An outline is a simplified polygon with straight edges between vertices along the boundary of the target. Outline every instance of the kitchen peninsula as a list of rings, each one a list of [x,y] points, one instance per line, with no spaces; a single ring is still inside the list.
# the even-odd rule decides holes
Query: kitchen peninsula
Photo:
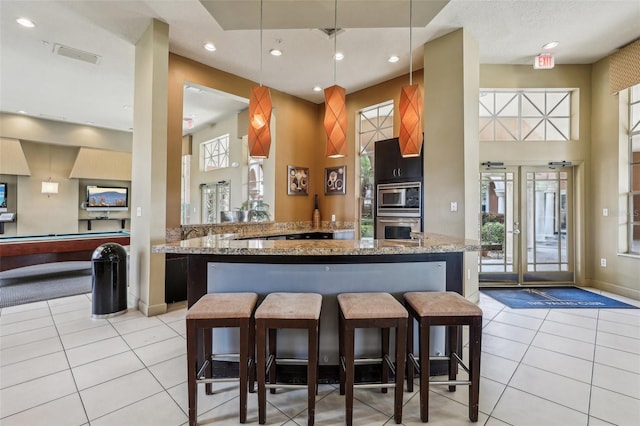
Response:
[[[188,257],[187,297],[189,307],[205,293],[254,291],[263,296],[272,292],[315,292],[323,295],[320,338],[320,363],[337,365],[337,294],[344,292],[386,291],[398,297],[407,291],[454,291],[462,294],[463,282],[463,252],[480,250],[478,242],[434,234],[424,234],[421,239],[407,240],[293,240],[235,239],[233,234],[221,234],[184,240],[153,246],[152,252],[178,254]],[[307,356],[298,348],[306,348],[306,336],[296,330],[284,330],[285,339],[279,339],[279,347],[287,356],[300,357]],[[220,334],[217,329],[214,338],[218,349],[223,351],[233,349],[238,336]],[[357,352],[379,347],[377,334],[358,342]],[[432,345],[434,353],[444,350],[444,334],[433,333],[436,345]]]

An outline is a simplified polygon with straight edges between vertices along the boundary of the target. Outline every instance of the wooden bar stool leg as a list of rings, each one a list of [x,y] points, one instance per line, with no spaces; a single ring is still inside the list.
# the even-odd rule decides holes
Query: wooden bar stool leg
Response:
[[[394,412],[394,419],[397,425],[402,422],[402,411],[403,395],[404,379],[403,375],[405,370],[406,352],[407,324],[407,319],[401,319],[396,330],[396,348],[395,352],[396,362],[396,380]]]
[[[213,329],[202,329],[203,336],[204,360],[208,360],[209,362],[204,375],[208,378],[213,378],[213,367],[211,358],[211,354],[213,354],[212,341],[213,341],[212,337]],[[212,383],[205,383],[205,395],[213,395],[213,387]]]
[[[275,359],[277,355],[277,329],[270,328],[268,331],[269,339],[268,338],[269,352],[269,356],[273,356],[274,360],[269,371],[269,384],[275,384],[276,382],[277,367]],[[271,388],[270,391],[271,395],[276,393],[276,388]]]
[[[429,344],[430,340],[430,323],[424,319],[419,319],[419,351],[420,373],[420,416],[422,422],[428,422],[429,387],[430,369],[429,354],[430,348]]]
[[[407,345],[406,350],[407,358],[410,354],[414,354],[414,319],[412,315],[409,315],[407,325]],[[415,368],[412,361],[408,357],[406,362],[407,376],[407,392],[413,392],[414,383],[413,383],[415,372]]]
[[[197,343],[198,331],[193,321],[187,321],[187,340],[188,388],[188,404],[189,408],[188,413],[190,426],[195,426],[197,423],[197,392],[196,375],[198,367],[197,364]]]
[[[344,346],[345,348],[344,334],[345,320],[341,313],[339,316],[339,356],[338,360],[339,364],[339,372],[340,390],[339,388],[340,395],[345,395],[345,387],[346,377],[345,372],[346,364],[345,353]],[[344,365],[342,364],[344,360]]]
[[[248,370],[249,348],[249,320],[248,319],[241,321],[240,330],[240,342],[239,365],[239,380],[240,396],[239,401],[240,405],[239,410],[240,423],[246,423],[247,412],[248,384]]]
[[[249,320],[249,357],[248,364],[249,362],[248,378],[249,382],[248,389],[250,393],[255,393],[256,369],[256,354],[255,341],[256,337],[255,326],[255,321],[252,316]]]
[[[315,418],[315,400],[317,391],[318,357],[319,344],[318,343],[318,323],[316,322],[315,326],[308,329],[308,369],[307,376],[308,406],[308,424],[313,426]]]
[[[475,422],[478,420],[479,398],[480,370],[481,343],[482,329],[482,317],[474,317],[470,326],[470,333],[469,358],[470,356],[469,374],[471,383],[469,391],[469,417],[471,421]]]
[[[390,334],[390,328],[381,328],[381,355],[382,359],[381,380],[382,383],[389,383],[389,366],[386,360],[389,354]],[[388,393],[388,388],[384,387],[381,389],[381,393]]]
[[[344,348],[346,369],[345,374],[346,379],[345,382],[345,404],[346,426],[352,426],[354,390],[355,372],[355,366],[354,359],[355,361],[354,346],[354,329],[348,325],[347,326],[344,331]]]
[[[456,325],[446,327],[448,330],[448,335],[449,357],[448,366],[449,380],[456,380],[457,376],[458,364],[454,356],[458,351],[458,334],[460,327]],[[450,392],[456,391],[456,386],[451,384],[448,388]]]
[[[266,352],[266,330],[263,321],[257,321],[256,330],[256,343],[257,363],[256,363],[258,387],[258,400],[259,420],[259,424],[265,424],[266,420],[266,388],[265,384],[266,378]]]

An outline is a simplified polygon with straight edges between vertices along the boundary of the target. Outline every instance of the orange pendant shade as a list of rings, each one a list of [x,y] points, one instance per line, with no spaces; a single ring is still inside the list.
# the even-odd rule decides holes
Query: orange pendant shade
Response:
[[[416,157],[420,155],[421,151],[423,138],[422,127],[422,110],[423,106],[422,97],[419,86],[416,84],[403,86],[401,90],[399,105],[401,125],[400,123],[399,144],[402,157]]]
[[[270,128],[272,105],[269,89],[265,86],[258,86],[252,88],[249,104],[249,119],[248,142],[250,156],[256,158],[268,158],[271,141]]]
[[[331,158],[337,158],[346,156],[346,138],[347,128],[346,101],[345,89],[339,86],[335,85],[324,90],[325,96],[325,110],[324,125],[327,135],[327,156]]]

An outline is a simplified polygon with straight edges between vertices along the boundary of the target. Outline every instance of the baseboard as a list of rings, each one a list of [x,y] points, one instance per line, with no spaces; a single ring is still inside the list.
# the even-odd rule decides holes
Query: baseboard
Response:
[[[167,304],[163,303],[149,306],[140,299],[138,302],[138,308],[145,316],[149,317],[166,313],[167,311]]]
[[[640,300],[640,289],[633,289],[615,284],[593,279],[587,279],[587,285],[600,290],[605,291],[618,295],[630,298],[636,300]]]

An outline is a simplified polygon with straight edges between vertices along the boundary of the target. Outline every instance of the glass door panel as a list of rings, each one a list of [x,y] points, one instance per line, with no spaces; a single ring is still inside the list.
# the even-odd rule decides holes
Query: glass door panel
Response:
[[[519,258],[518,254],[519,242],[519,228],[517,219],[517,170],[513,171],[505,169],[504,171],[489,171],[481,173],[481,202],[482,210],[481,233],[481,241],[483,248],[479,261],[480,282],[497,282],[514,283],[519,281]]]

